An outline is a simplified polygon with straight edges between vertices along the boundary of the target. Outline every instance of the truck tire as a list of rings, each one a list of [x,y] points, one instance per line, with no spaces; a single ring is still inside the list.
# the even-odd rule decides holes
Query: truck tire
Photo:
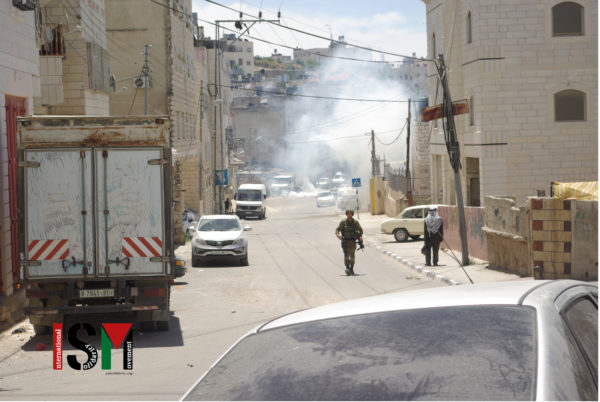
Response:
[[[156,321],[156,327],[157,331],[168,331],[170,326],[170,321]]]
[[[50,326],[47,325],[33,324],[33,328],[36,335],[46,335],[50,333]]]

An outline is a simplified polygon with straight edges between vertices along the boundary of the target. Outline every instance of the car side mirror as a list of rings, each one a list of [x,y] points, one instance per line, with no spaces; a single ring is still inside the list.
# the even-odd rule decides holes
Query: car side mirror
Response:
[[[245,226],[244,228],[243,226],[243,231],[250,231],[253,229],[249,226]]]

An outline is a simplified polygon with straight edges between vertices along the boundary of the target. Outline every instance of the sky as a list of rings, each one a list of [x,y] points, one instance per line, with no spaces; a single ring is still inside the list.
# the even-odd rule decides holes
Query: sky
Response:
[[[262,19],[277,19],[277,12],[281,11],[281,24],[329,38],[343,36],[346,42],[402,55],[426,56],[426,39],[425,4],[420,0],[246,0],[238,1],[214,0],[219,3],[255,16],[262,10]],[[294,48],[298,47],[306,49],[326,47],[330,44],[327,40],[316,38],[266,23],[253,25],[248,35]],[[215,38],[215,26],[202,21],[234,20],[239,18],[239,14],[218,5],[212,4],[204,0],[193,0],[193,12],[198,12],[199,24],[205,26],[205,36]],[[275,51],[284,55],[292,55],[293,50],[281,46],[263,43],[255,39],[247,38],[253,42],[256,56],[269,56]],[[227,27],[239,33],[232,23],[220,23],[222,27]],[[387,55],[385,60],[396,61],[397,57]],[[374,58],[381,59],[381,54],[374,54]]]

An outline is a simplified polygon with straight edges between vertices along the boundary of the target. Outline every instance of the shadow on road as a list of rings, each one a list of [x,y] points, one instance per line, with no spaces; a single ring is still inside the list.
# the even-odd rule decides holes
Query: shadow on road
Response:
[[[104,319],[98,315],[72,316],[66,316],[63,325],[63,348],[65,351],[72,350],[77,350],[68,342],[68,334],[70,327],[78,323],[90,323],[94,329],[95,334],[88,334],[84,329],[80,329],[77,333],[78,339],[95,347],[101,350],[101,328],[103,322],[110,323],[130,323],[134,322],[133,333],[133,342],[134,348],[175,347],[183,346],[183,338],[179,319],[171,310],[170,323],[170,329],[166,331],[151,330],[147,331],[141,331],[131,315],[123,314],[113,315],[108,319]],[[35,335],[22,345],[21,349],[25,351],[48,350],[53,350],[53,342],[52,335]]]

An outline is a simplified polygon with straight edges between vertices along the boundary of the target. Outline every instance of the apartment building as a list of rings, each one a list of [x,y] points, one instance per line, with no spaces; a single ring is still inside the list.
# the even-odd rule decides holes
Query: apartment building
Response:
[[[224,64],[229,68],[231,76],[231,80],[239,82],[251,80],[254,75],[254,43],[246,39],[236,39],[236,34],[225,34],[220,42],[220,48],[223,53]]]
[[[530,195],[549,194],[551,181],[577,181],[598,180],[598,101],[597,97],[598,73],[598,2],[593,0],[560,1],[508,0],[502,2],[483,0],[424,0],[427,16],[428,58],[443,54],[448,68],[448,79],[452,99],[468,99],[470,114],[455,116],[461,153],[463,197],[467,205],[480,206],[487,195],[512,195],[521,205]],[[455,203],[453,171],[449,165],[441,123],[433,122],[430,144],[432,183],[432,203]],[[440,103],[437,73],[433,63],[429,63],[429,105]]]

